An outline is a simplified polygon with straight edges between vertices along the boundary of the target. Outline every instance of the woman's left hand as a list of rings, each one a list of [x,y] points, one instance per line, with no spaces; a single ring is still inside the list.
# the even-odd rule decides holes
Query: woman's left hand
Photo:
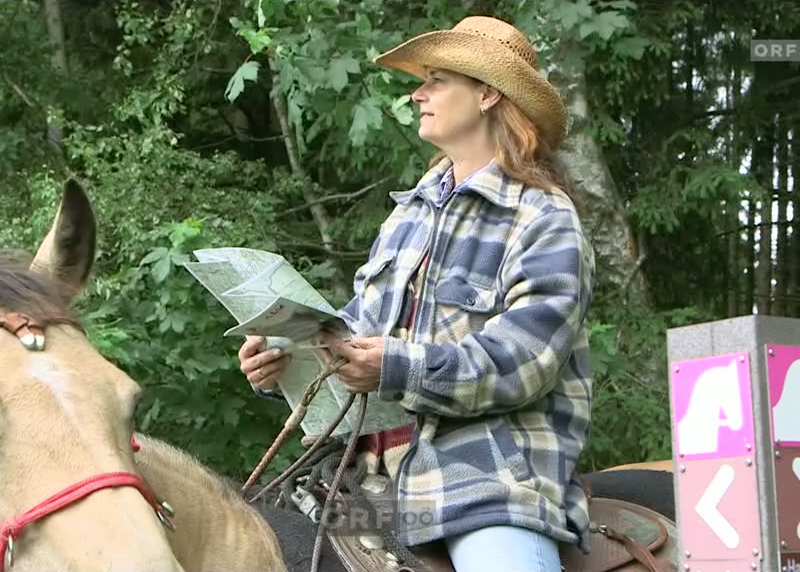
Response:
[[[331,335],[325,335],[324,340],[329,344],[331,353],[347,358],[348,362],[337,371],[336,376],[347,389],[354,393],[363,393],[376,390],[379,386],[384,345],[382,337],[355,338],[345,342]]]

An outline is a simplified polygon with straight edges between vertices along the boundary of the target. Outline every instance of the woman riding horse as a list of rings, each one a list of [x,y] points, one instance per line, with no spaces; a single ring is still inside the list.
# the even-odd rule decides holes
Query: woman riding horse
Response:
[[[415,75],[424,82],[411,95],[420,112],[419,136],[440,149],[414,190],[392,195],[397,205],[382,226],[368,260],[355,274],[353,299],[340,311],[354,335],[349,341],[327,336],[332,351],[350,362],[337,372],[338,380],[353,392],[373,392],[417,415],[413,428],[361,437],[366,456],[383,461],[379,468],[395,478],[399,513],[412,513],[424,506],[433,520],[400,520],[397,531],[399,542],[409,547],[444,539],[456,572],[512,571],[547,572],[560,569],[559,542],[587,548],[589,524],[587,499],[575,472],[589,433],[592,389],[585,318],[591,302],[595,271],[593,251],[579,220],[577,196],[555,154],[566,133],[567,112],[556,89],[537,71],[536,50],[517,28],[491,17],[468,17],[451,29],[422,34],[379,56],[375,63]],[[261,338],[251,336],[238,351],[242,371],[258,394],[271,395],[290,359]]]

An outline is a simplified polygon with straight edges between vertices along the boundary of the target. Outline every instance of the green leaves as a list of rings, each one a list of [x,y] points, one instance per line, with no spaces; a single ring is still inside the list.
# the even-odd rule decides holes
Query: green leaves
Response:
[[[556,9],[553,14],[554,19],[558,20],[564,28],[569,29],[582,25],[584,21],[589,20],[594,16],[594,12],[590,4],[589,0],[580,0],[576,2],[561,2],[556,5]]]
[[[411,95],[405,95],[397,98],[392,104],[390,110],[392,114],[399,123],[403,125],[411,125],[414,119],[414,114],[410,104],[411,100]]]
[[[631,58],[637,60],[641,59],[643,57],[645,49],[652,45],[652,42],[648,39],[636,36],[631,36],[619,39],[612,45],[615,53],[624,58]]]
[[[245,81],[250,81],[254,82],[258,79],[259,63],[251,60],[241,64],[229,81],[226,88],[225,97],[231,102],[235,101],[244,90]]]
[[[383,124],[383,118],[380,106],[378,100],[373,97],[369,97],[356,103],[353,113],[353,120],[349,132],[350,142],[356,147],[362,146],[366,140],[368,132],[371,128],[376,130],[381,128]]]
[[[349,55],[337,57],[332,59],[326,73],[326,78],[330,87],[339,93],[349,84],[349,78],[348,74],[358,74],[361,72],[359,62]]]
[[[141,261],[140,266],[151,266],[151,274],[156,283],[161,283],[167,278],[173,266],[171,258],[171,250],[165,247],[158,247],[146,255]]]
[[[631,30],[632,23],[628,13],[636,8],[635,4],[624,0],[596,3],[594,7],[589,0],[578,0],[574,2],[568,1],[547,4],[552,10],[551,19],[569,34],[573,34],[580,40],[585,40],[596,37],[607,43],[615,34]]]
[[[586,20],[579,27],[579,36],[582,40],[594,33],[604,40],[608,40],[618,31],[624,30],[630,25],[630,21],[626,15],[613,11],[604,11]]]

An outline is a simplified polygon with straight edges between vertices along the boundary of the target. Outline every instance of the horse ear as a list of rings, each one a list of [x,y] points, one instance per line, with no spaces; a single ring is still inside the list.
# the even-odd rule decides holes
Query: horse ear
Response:
[[[96,222],[91,204],[82,186],[74,179],[69,179],[64,185],[60,204],[48,234],[41,243],[30,266],[31,270],[47,275],[57,280],[67,301],[72,301],[84,287],[94,262],[96,243]]]

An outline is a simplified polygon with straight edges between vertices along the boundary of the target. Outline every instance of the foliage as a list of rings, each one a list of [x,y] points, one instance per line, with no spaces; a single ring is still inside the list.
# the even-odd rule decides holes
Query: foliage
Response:
[[[221,338],[231,319],[179,266],[196,247],[244,245],[281,252],[336,305],[350,294],[334,287],[337,275],[348,279],[365,258],[378,227],[393,206],[387,192],[413,186],[434,149],[416,140],[417,121],[410,98],[416,79],[377,68],[371,58],[415,33],[450,26],[467,14],[491,13],[514,22],[537,40],[541,68],[579,70],[589,87],[595,137],[604,150],[639,247],[650,254],[642,269],[651,284],[652,306],[636,306],[601,284],[590,318],[595,397],[592,438],[583,462],[585,468],[671,456],[664,330],[683,324],[727,316],[726,293],[751,279],[753,246],[743,229],[730,229],[729,205],[747,203],[748,215],[773,194],[773,183],[758,170],[740,168],[753,145],[789,106],[769,98],[792,78],[788,67],[758,72],[758,91],[742,87],[755,72],[747,57],[751,28],[776,37],[793,37],[799,10],[766,3],[708,7],[700,2],[515,0],[450,2],[446,0],[310,0],[304,1],[130,0],[96,3],[62,0],[68,71],[56,69],[50,58],[48,30],[37,1],[0,2],[0,214],[7,223],[0,231],[0,245],[32,249],[46,231],[62,179],[75,172],[87,183],[101,225],[95,280],[78,303],[95,345],[148,389],[138,416],[140,428],[180,445],[222,472],[242,478],[283,424],[287,408],[254,398],[237,367],[237,340]],[[299,451],[296,439],[272,468],[281,469]],[[57,152],[47,136],[54,126],[62,130]],[[733,112],[719,101],[721,91],[737,106]],[[752,290],[739,309],[752,309]]]

